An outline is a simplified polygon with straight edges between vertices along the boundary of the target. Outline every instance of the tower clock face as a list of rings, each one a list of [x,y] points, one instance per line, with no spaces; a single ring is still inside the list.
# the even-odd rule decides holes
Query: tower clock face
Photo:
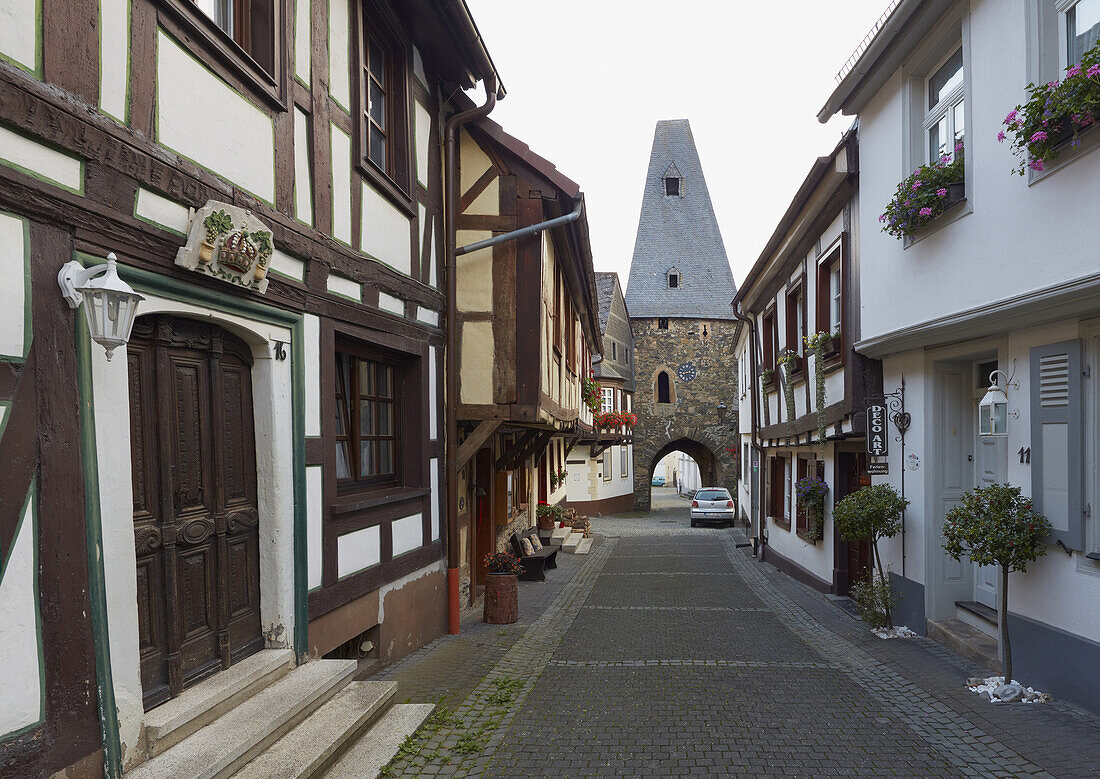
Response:
[[[694,363],[689,362],[680,365],[676,372],[679,379],[685,382],[691,382],[696,378],[697,372]]]

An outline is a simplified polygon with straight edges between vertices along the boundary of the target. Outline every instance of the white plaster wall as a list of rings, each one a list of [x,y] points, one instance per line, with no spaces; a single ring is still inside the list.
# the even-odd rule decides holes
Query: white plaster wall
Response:
[[[898,153],[905,129],[901,77],[896,73],[860,115],[860,243],[862,255],[875,261],[861,264],[862,334],[864,339],[938,317],[1097,272],[1092,197],[1100,172],[1100,153],[1086,154],[1032,185],[1012,172],[1016,162],[1007,145],[998,143],[995,136],[1007,111],[1026,100],[1027,13],[1005,13],[1004,4],[989,0],[977,0],[970,5],[970,44],[972,88],[967,95],[974,127],[967,127],[967,153],[973,172],[968,184],[973,212],[931,234],[906,249],[901,242],[882,232],[878,218],[898,183],[914,167]],[[895,284],[898,277],[905,277],[905,285]],[[1038,257],[1043,271],[1035,273]]]
[[[439,312],[431,309],[427,309],[421,306],[417,306],[416,319],[421,322],[433,326],[439,326]]]
[[[437,376],[439,356],[439,347],[432,347],[429,352],[428,369],[429,420],[429,438],[433,441],[438,440],[438,385]]]
[[[306,471],[307,529],[307,588],[312,590],[321,586],[323,573],[323,466],[307,466]]]
[[[49,182],[77,192],[83,191],[83,165],[80,160],[34,141],[0,126],[0,163],[19,168]]]
[[[43,660],[41,648],[41,630],[38,599],[38,534],[34,492],[37,484],[32,482],[20,523],[10,549],[6,550],[8,556],[0,574],[0,671],[5,681],[4,705],[0,707],[0,736],[18,731],[41,721],[44,715],[43,686]]]
[[[295,175],[294,182],[295,204],[295,217],[306,224],[313,225],[312,194],[312,178],[310,166],[310,151],[308,118],[304,112],[295,107],[294,112],[294,131]],[[299,0],[299,4],[303,4],[305,0]]]
[[[351,173],[351,137],[333,123],[330,128],[332,162],[333,212],[332,234],[334,238],[350,246],[352,238],[351,193],[352,180]],[[365,220],[362,229],[366,230]]]
[[[304,277],[304,262],[277,249],[274,249],[269,264],[269,269],[273,272],[298,281],[303,281]]]
[[[431,117],[427,109],[418,101],[414,101],[415,154],[417,181],[427,189],[430,175],[429,166],[429,152],[431,144]]]
[[[350,21],[348,0],[327,0],[329,16],[329,95],[346,111],[350,111],[351,100],[350,95]]]
[[[361,251],[407,275],[411,274],[412,260],[411,250],[412,228],[410,220],[393,206],[371,186],[364,182],[362,188]]]
[[[459,309],[466,311],[491,311],[493,296],[492,249],[480,250],[456,257],[457,287],[456,298]],[[491,231],[458,230],[456,238],[458,245],[468,245],[491,237]]]
[[[319,318],[312,314],[305,314],[303,331],[305,359],[305,436],[314,437],[321,435],[320,369],[320,327]]]
[[[295,50],[294,65],[295,76],[305,85],[311,86],[311,49],[310,26],[310,0],[295,0],[294,4],[295,14],[294,39]]]
[[[797,526],[796,518],[792,516],[789,530],[785,530],[772,522],[768,523],[768,544],[779,554],[826,582],[833,582],[833,553],[832,492],[826,500],[826,514],[824,538],[816,544],[812,544],[798,537],[796,530]],[[825,479],[830,486],[835,485],[835,446],[831,444],[826,446],[823,454],[821,447],[784,448],[784,451],[791,451],[796,458],[798,453],[814,453],[817,457],[825,459]],[[796,511],[797,502],[793,490],[797,477],[797,459],[791,463],[794,469],[791,500],[792,512]]]
[[[362,285],[358,281],[331,272],[326,280],[327,288],[329,293],[352,299],[358,302],[362,302]]]
[[[405,305],[402,299],[379,290],[379,308],[393,314],[400,316],[404,316]]]
[[[379,526],[373,526],[340,536],[337,540],[338,564],[338,576],[342,578],[376,564],[381,561],[381,535]]]
[[[270,203],[274,203],[274,128],[271,118],[204,67],[162,30],[157,31],[157,140],[167,146]]]
[[[392,553],[393,557],[418,549],[423,545],[423,536],[422,517],[419,513],[395,520],[391,523],[392,545]]]
[[[25,356],[25,335],[27,306],[25,280],[29,268],[26,263],[28,249],[25,232],[27,226],[23,219],[0,213],[0,276],[9,282],[0,285],[0,355],[21,358]]]
[[[129,0],[100,0],[100,103],[100,109],[120,121],[126,122],[129,77],[130,30],[129,25],[130,12]]]
[[[135,213],[138,217],[175,232],[186,235],[190,222],[190,211],[186,206],[161,196],[151,191],[139,187],[136,196]]]
[[[443,497],[440,487],[439,461],[436,457],[429,461],[429,472],[431,495],[431,540],[434,541],[440,538],[440,503]]]
[[[292,447],[291,362],[271,359],[274,340],[290,342],[290,330],[144,292],[138,315],[166,313],[212,322],[231,331],[250,344],[255,362],[252,371],[260,543],[261,624],[266,634],[278,639],[269,645],[286,644],[293,634],[294,618],[293,569],[294,509]],[[136,562],[132,518],[132,482],[117,475],[131,473],[129,396],[125,353],[109,363],[93,348],[92,373],[107,606],[113,680],[124,754],[138,745],[143,715],[136,603]]]
[[[34,71],[37,67],[37,45],[38,35],[37,0],[0,0],[0,53],[29,69]]]

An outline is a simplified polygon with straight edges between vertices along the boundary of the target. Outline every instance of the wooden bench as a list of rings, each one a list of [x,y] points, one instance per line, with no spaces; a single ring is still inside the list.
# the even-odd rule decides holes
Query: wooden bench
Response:
[[[545,545],[530,555],[524,555],[522,544],[523,538],[538,537],[538,528],[531,528],[525,531],[516,533],[512,536],[511,543],[515,554],[520,561],[524,569],[524,573],[519,576],[519,580],[534,581],[545,581],[545,570],[557,568],[556,557],[558,550],[558,546]]]

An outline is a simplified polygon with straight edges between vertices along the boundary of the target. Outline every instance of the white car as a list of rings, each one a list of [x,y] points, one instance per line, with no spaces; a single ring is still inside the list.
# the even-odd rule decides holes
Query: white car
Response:
[[[715,487],[703,487],[697,491],[691,503],[690,519],[692,527],[697,527],[699,522],[727,523],[732,527],[735,519],[735,510],[734,503],[729,493],[725,488]]]

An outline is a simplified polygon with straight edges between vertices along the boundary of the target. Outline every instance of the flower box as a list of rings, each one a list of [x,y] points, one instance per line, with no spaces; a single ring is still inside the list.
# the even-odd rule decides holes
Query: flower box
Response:
[[[893,197],[879,219],[884,231],[900,239],[911,239],[925,226],[936,219],[950,208],[965,199],[964,170],[964,147],[961,141],[956,144],[952,154],[945,154],[937,161],[918,167],[914,172],[899,183]]]

